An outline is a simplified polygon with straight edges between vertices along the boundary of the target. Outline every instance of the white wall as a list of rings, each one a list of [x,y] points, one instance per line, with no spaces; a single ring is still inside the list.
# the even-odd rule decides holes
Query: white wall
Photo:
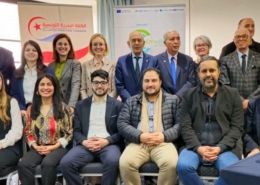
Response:
[[[213,47],[211,50],[210,55],[216,56],[218,58],[220,54],[222,47],[228,43],[232,41],[234,33],[237,28],[238,21],[245,17],[250,17],[254,19],[255,23],[255,30],[256,28],[254,39],[255,40],[260,42],[260,34],[258,30],[260,30],[259,10],[260,6],[260,0],[238,0],[234,1],[228,0],[134,0],[135,5],[146,4],[185,4],[189,9],[189,18],[186,26],[190,28],[189,33],[190,43],[185,45],[190,47],[186,49],[187,53],[194,58],[196,56],[193,50],[193,46],[192,46],[194,38],[202,34],[208,36],[211,40]]]

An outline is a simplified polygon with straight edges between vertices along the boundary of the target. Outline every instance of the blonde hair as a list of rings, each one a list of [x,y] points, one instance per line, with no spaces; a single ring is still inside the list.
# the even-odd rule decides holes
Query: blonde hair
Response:
[[[6,128],[10,123],[11,119],[7,114],[8,104],[8,100],[9,98],[5,90],[5,88],[4,79],[2,74],[0,71],[0,77],[2,81],[2,88],[0,90],[0,118],[3,122],[4,124],[4,128]]]
[[[106,40],[104,36],[101,34],[97,33],[93,35],[92,36],[89,43],[89,48],[90,48],[89,52],[94,56],[94,53],[92,49],[92,43],[95,38],[99,37],[104,40],[105,46],[106,47],[105,51],[104,56],[108,55],[109,51],[108,45]]]

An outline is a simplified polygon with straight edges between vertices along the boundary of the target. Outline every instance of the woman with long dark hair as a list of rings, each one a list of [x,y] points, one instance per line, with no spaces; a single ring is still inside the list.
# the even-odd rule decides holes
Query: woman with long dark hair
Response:
[[[73,47],[72,42],[69,36],[65,34],[59,34],[54,38],[53,43],[53,57],[55,61],[48,65],[54,69],[56,78],[59,83],[59,88],[62,96],[62,100],[69,106],[70,106],[71,111],[73,112],[77,101],[78,101],[79,97],[80,86],[81,80],[81,66],[80,62],[75,60],[75,55]]]
[[[19,107],[17,102],[16,99],[12,98],[8,96],[5,90],[5,85],[3,76],[1,72],[0,73],[0,172],[7,168],[8,167],[12,166],[16,166],[19,160],[22,155],[22,141],[21,139],[23,131],[23,126]]]
[[[18,172],[22,185],[32,185],[35,183],[34,176],[34,169],[37,165],[41,165],[42,173],[42,185],[54,185],[56,180],[57,173],[56,169],[62,157],[67,153],[69,144],[72,137],[72,119],[70,109],[61,101],[59,87],[54,76],[48,74],[44,74],[39,76],[36,82],[34,91],[32,104],[27,108],[26,126],[24,130],[27,140],[27,142],[31,149],[29,151],[21,160],[18,165]]]
[[[34,86],[38,76],[46,73],[54,75],[54,71],[50,68],[43,64],[43,57],[41,49],[38,43],[34,42],[36,41],[28,40],[23,46],[22,52],[21,55],[21,64],[19,68],[14,71],[12,80],[11,89],[11,96],[17,99],[21,112],[22,116],[26,116],[26,108],[31,104],[33,96],[33,92]]]

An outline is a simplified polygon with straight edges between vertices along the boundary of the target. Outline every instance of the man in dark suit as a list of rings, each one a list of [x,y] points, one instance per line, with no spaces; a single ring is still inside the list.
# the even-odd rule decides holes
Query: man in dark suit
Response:
[[[238,89],[243,105],[244,112],[246,112],[249,100],[258,97],[260,94],[260,54],[253,51],[249,49],[249,44],[250,35],[249,31],[245,28],[239,28],[235,33],[234,38],[234,42],[236,46],[237,50],[221,59],[221,70],[220,81],[224,84]]]
[[[107,95],[108,89],[110,87],[109,76],[107,72],[101,69],[94,71],[91,75],[91,80],[92,84],[93,96],[80,101],[76,105],[74,120],[74,139],[76,142],[76,146],[70,150],[68,154],[60,162],[61,171],[68,185],[82,185],[82,180],[78,173],[78,169],[93,161],[97,159],[103,163],[103,175],[101,181],[101,185],[109,185],[114,184],[118,175],[118,169],[120,154],[121,156],[122,142],[121,137],[117,129],[117,119],[123,105],[124,104]]]
[[[2,47],[0,47],[0,72],[3,74],[5,82],[6,92],[10,95],[11,86],[11,82],[13,71],[15,70],[15,66],[13,57],[12,52]]]
[[[127,41],[128,46],[132,49],[132,53],[119,57],[116,67],[115,75],[116,87],[117,91],[123,102],[124,102],[130,97],[140,93],[142,90],[142,79],[141,81],[143,71],[147,68],[152,67],[158,68],[158,62],[156,58],[150,55],[143,52],[142,50],[145,44],[145,42],[143,37],[141,33],[137,31],[134,31],[130,33],[128,43]]]
[[[158,58],[159,69],[162,73],[162,87],[167,93],[176,95],[180,98],[182,98],[183,94],[183,92],[189,88],[193,87],[195,84],[195,80],[194,63],[191,57],[188,56],[179,52],[178,53],[181,41],[180,43],[180,37],[178,32],[174,30],[173,30],[166,32],[163,37],[164,37],[164,43],[167,48],[168,49],[164,52],[156,56],[157,60]]]
[[[203,58],[198,67],[198,76],[202,85],[187,90],[184,94],[180,111],[180,115],[181,135],[187,147],[180,152],[177,168],[179,176],[184,185],[203,185],[202,181],[196,172],[198,166],[202,164],[207,165],[213,165],[220,171],[225,167],[237,162],[238,162],[242,155],[242,147],[240,138],[242,137],[244,123],[243,110],[238,90],[218,83],[220,72],[218,61],[215,57],[208,56]],[[226,185],[225,181],[221,178],[219,178],[215,185]]]
[[[250,100],[248,107],[246,118],[247,119],[245,129],[245,133],[246,133],[243,138],[244,150],[244,156],[249,157],[255,154],[260,152],[259,150],[260,148],[260,97],[258,97],[258,98]]]
[[[253,19],[249,18],[243,18],[245,19],[241,19],[238,24],[238,28],[244,28],[248,29],[249,33],[250,33],[249,44],[249,49],[256,52],[260,53],[260,43],[257,42],[253,40],[253,38],[255,31],[255,25]],[[225,56],[228,55],[236,50],[236,46],[234,42],[230,42],[230,43],[223,47],[219,59],[220,59]]]

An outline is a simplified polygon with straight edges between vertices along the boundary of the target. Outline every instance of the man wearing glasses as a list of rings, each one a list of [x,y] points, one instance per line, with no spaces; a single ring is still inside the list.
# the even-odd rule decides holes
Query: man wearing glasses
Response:
[[[249,49],[249,43],[250,35],[249,31],[245,28],[240,28],[236,31],[233,39],[237,49],[232,53],[226,56],[221,59],[221,71],[220,80],[223,84],[228,85],[237,89],[238,89],[243,105],[244,112],[246,112],[248,105],[249,100],[255,98],[260,95],[260,54]]]
[[[108,90],[110,86],[109,75],[106,71],[101,69],[94,71],[91,75],[91,83],[93,92],[93,96],[80,101],[76,105],[74,120],[74,130],[73,134],[77,146],[71,149],[67,155],[61,160],[60,165],[62,173],[68,184],[69,185],[82,185],[82,180],[78,172],[78,169],[93,161],[97,160],[103,162],[103,175],[101,181],[101,185],[109,185],[114,184],[118,175],[118,170],[119,158],[121,154],[122,144],[122,140],[117,129],[117,119],[123,105],[123,103],[107,95]]]

